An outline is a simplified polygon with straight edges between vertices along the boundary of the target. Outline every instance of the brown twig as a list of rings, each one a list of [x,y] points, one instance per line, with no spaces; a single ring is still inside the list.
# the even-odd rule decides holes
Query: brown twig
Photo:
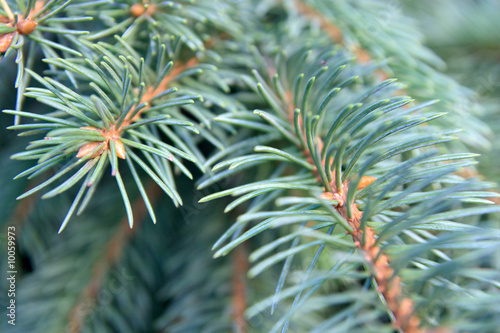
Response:
[[[329,199],[333,199],[339,202],[336,209],[352,228],[352,236],[356,246],[360,249],[371,269],[378,286],[378,291],[384,298],[389,309],[393,313],[394,326],[406,333],[413,333],[424,332],[419,326],[420,320],[414,314],[414,304],[412,300],[402,296],[401,285],[401,279],[394,275],[394,271],[389,264],[389,257],[385,254],[375,245],[376,237],[374,230],[370,227],[361,228],[360,224],[362,213],[355,204],[351,204],[352,219],[347,216],[347,204],[348,182],[343,183],[340,189],[336,188],[335,176],[333,172],[332,192],[325,191],[322,196]],[[295,5],[299,12],[310,19],[319,23],[322,29],[331,37],[333,41],[341,45],[345,45],[341,29],[332,22],[321,13],[311,7],[302,0],[298,0]],[[359,62],[364,63],[372,60],[370,53],[356,45],[352,51],[357,57]],[[292,97],[291,92],[287,92],[286,96],[289,112],[288,117],[293,123],[293,111],[296,107],[291,103]],[[364,176],[361,180],[359,189],[374,181],[376,178]],[[303,154],[312,163],[311,153],[307,147],[302,147]],[[388,78],[388,73],[382,70],[377,70],[382,80]],[[321,147],[322,142],[318,139],[318,143]],[[319,175],[316,169],[314,174]]]
[[[92,158],[97,157],[103,154],[110,146],[110,141],[114,141],[116,148],[118,157],[122,159],[126,159],[124,146],[120,139],[120,135],[123,128],[140,119],[141,114],[149,108],[147,107],[143,108],[132,117],[136,108],[134,106],[129,112],[119,127],[117,128],[112,124],[109,129],[104,128],[103,130],[93,127],[86,126],[81,128],[101,132],[101,135],[106,139],[103,141],[95,141],[84,144],[77,153],[76,158],[82,158],[95,149],[100,145],[104,146],[90,157]],[[178,63],[160,83],[157,88],[151,87],[147,88],[141,99],[140,104],[145,102],[149,103],[156,96],[166,90],[171,83],[175,78],[177,76],[185,70],[193,67],[198,64],[198,60],[195,58],[191,58],[185,63]]]
[[[89,313],[95,306],[98,293],[102,286],[109,271],[120,259],[124,249],[130,240],[139,228],[141,222],[147,214],[147,209],[141,197],[139,197],[133,204],[133,210],[135,218],[137,222],[133,229],[129,228],[127,217],[124,217],[120,223],[117,231],[104,248],[99,260],[94,265],[92,271],[92,275],[86,286],[81,291],[78,299],[70,313],[69,318],[69,333],[79,333],[83,327],[85,319]],[[161,192],[156,184],[151,181],[146,188],[147,194],[152,204],[160,198]]]
[[[332,183],[333,192],[325,192],[322,198],[338,200],[337,210],[353,229],[351,233],[356,247],[360,249],[366,261],[369,265],[372,271],[377,284],[378,292],[384,297],[385,301],[395,320],[394,325],[397,328],[406,333],[413,333],[424,332],[418,327],[421,320],[413,314],[414,310],[414,304],[411,299],[402,296],[401,284],[401,280],[398,276],[394,276],[394,271],[389,264],[389,257],[385,254],[381,252],[380,248],[375,245],[376,239],[376,235],[372,227],[361,228],[361,224],[362,212],[358,209],[356,204],[351,204],[352,218],[349,218],[347,212],[347,202],[348,184],[346,181],[340,189],[335,188],[335,180]]]
[[[232,292],[233,316],[233,320],[235,329],[235,333],[247,333],[247,323],[244,316],[244,313],[247,307],[246,291],[247,287],[246,282],[246,277],[248,270],[248,264],[247,253],[245,243],[239,245],[233,253],[232,258],[233,271],[232,278]]]
[[[356,204],[351,204],[351,208],[352,218],[349,218],[347,211],[347,204],[348,182],[344,182],[340,189],[336,187],[335,174],[333,170],[331,186],[333,192],[329,192],[325,187],[325,192],[320,196],[325,199],[336,200],[338,203],[336,209],[352,228],[351,234],[356,246],[362,253],[371,270],[376,281],[379,293],[383,296],[390,311],[393,315],[394,321],[394,326],[406,333],[415,333],[424,332],[418,328],[420,321],[413,313],[413,301],[408,298],[402,296],[400,278],[394,275],[394,271],[389,264],[389,257],[385,254],[375,245],[376,239],[375,233],[371,227],[361,228],[361,222],[362,212],[358,209]],[[295,109],[293,102],[291,91],[287,91],[285,95],[288,113],[288,119],[293,122],[293,113]],[[362,189],[377,179],[370,176],[363,176],[357,188]],[[311,164],[313,162],[312,155],[307,146],[301,148],[303,154]],[[317,176],[318,181],[322,182],[316,166],[312,172]],[[321,149],[324,143],[317,137],[316,142]]]

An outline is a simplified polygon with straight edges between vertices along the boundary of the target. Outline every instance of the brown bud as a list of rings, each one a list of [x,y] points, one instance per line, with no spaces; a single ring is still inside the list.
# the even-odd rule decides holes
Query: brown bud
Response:
[[[155,4],[149,4],[147,8],[146,13],[147,15],[152,16],[154,13],[156,9],[156,8]]]
[[[4,53],[7,51],[11,44],[15,36],[16,32],[10,32],[12,33],[8,33],[0,35],[0,53]]]
[[[334,193],[328,192],[323,192],[325,193],[321,193],[319,196],[320,199],[330,200],[334,200],[335,198],[333,194]]]
[[[359,190],[363,189],[375,181],[377,178],[369,176],[363,176],[360,181],[357,188]]]
[[[126,157],[125,149],[123,143],[119,140],[114,140],[115,142],[116,151],[117,157],[121,159],[125,159]]]
[[[103,143],[99,141],[93,141],[95,142],[91,142],[84,145],[80,148],[76,156],[77,158],[81,158],[85,156],[98,147],[98,146]],[[99,151],[90,156],[92,158],[96,157],[100,155],[101,151]]]
[[[133,4],[130,9],[131,14],[135,17],[138,17],[142,15],[146,12],[146,9],[145,9],[143,4],[137,3]]]
[[[27,35],[33,32],[35,29],[38,23],[28,18],[18,22],[16,26],[19,33],[25,35]]]

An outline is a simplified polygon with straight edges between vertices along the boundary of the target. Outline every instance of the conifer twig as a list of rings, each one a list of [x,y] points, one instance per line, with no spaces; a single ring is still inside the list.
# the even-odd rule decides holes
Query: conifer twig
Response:
[[[244,315],[244,313],[247,307],[246,292],[247,287],[246,282],[246,277],[248,270],[248,255],[246,249],[245,243],[239,245],[233,254],[232,259],[233,268],[232,285],[233,320],[236,333],[243,333],[247,332],[247,324]]]
[[[338,202],[336,209],[349,225],[352,229],[351,235],[357,248],[361,251],[372,272],[374,278],[376,282],[378,291],[384,298],[388,308],[392,315],[395,327],[405,333],[420,333],[423,331],[418,328],[420,321],[413,313],[413,300],[402,296],[401,283],[401,279],[394,275],[394,271],[389,264],[389,258],[386,254],[382,253],[379,247],[375,246],[376,240],[376,236],[373,228],[369,227],[361,228],[361,224],[362,212],[358,209],[356,204],[352,203],[350,208],[352,217],[348,217],[347,203],[348,205],[347,196],[349,190],[347,181],[342,184],[341,188],[337,188],[334,169],[332,176],[333,181],[329,184],[333,191],[324,188],[325,192],[320,196],[324,199],[333,200]],[[293,123],[295,106],[293,102],[291,91],[286,91],[285,95],[288,106],[288,119]],[[377,178],[368,176],[363,176],[359,184],[358,189],[366,187]],[[301,147],[303,154],[310,163],[314,164],[312,155],[307,146]],[[323,182],[315,165],[313,172],[317,178],[318,182]],[[316,138],[318,146],[322,146],[323,142],[318,138]],[[302,123],[302,119],[299,115],[299,123]]]
[[[110,126],[109,130],[105,129],[101,130],[93,127],[82,127],[85,129],[100,131],[105,139],[103,147],[91,157],[96,157],[101,155],[105,151],[110,149],[109,142],[114,141],[117,148],[117,156],[122,159],[125,159],[125,150],[123,144],[120,139],[120,134],[123,129],[124,128],[140,118],[141,114],[149,108],[147,106],[135,113],[136,108],[134,107],[129,111],[125,118],[121,123],[117,129],[114,125]],[[147,88],[138,105],[142,103],[148,103],[159,94],[166,90],[174,78],[185,70],[195,66],[199,63],[196,58],[191,58],[186,62],[173,67],[169,74],[165,76],[156,88],[151,87]],[[85,144],[78,150],[76,157],[80,158],[86,155],[102,143],[101,141],[93,141]]]
[[[360,249],[365,259],[373,271],[374,278],[377,283],[378,292],[383,296],[386,303],[395,320],[394,324],[396,328],[406,333],[414,333],[423,332],[418,327],[420,320],[413,313],[413,300],[402,296],[401,283],[400,277],[394,275],[394,271],[389,264],[389,257],[381,252],[380,248],[375,245],[376,241],[376,236],[373,228],[369,227],[361,228],[361,223],[362,213],[355,204],[351,204],[352,218],[348,218],[347,208],[347,204],[348,183],[343,183],[341,189],[334,188],[334,192],[325,192],[322,196],[326,199],[333,199],[338,201],[337,210],[353,229],[351,233],[356,247]],[[336,186],[334,181],[332,187]]]

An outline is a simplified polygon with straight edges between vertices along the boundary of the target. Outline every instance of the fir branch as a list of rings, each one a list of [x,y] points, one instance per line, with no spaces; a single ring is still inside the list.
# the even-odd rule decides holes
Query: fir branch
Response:
[[[372,227],[363,227],[361,222],[362,216],[362,212],[358,209],[357,205],[348,200],[349,187],[350,185],[347,180],[339,187],[337,179],[339,174],[337,173],[333,178],[328,187],[325,187],[325,192],[321,194],[321,199],[332,200],[336,202],[335,209],[349,225],[351,229],[350,233],[356,246],[363,254],[363,256],[369,265],[377,285],[377,289],[383,297],[393,318],[395,327],[402,332],[411,333],[424,332],[418,328],[420,321],[414,314],[414,306],[412,300],[402,295],[400,278],[396,276],[394,271],[389,264],[389,257],[380,250],[375,244],[377,237]],[[358,190],[364,189],[376,180],[376,177],[364,176],[355,184]],[[293,115],[291,111],[298,109],[291,100],[292,91],[285,91],[289,111],[288,116],[289,121],[293,119]],[[302,154],[307,157],[308,162],[312,163],[314,154],[309,146],[302,146]],[[325,184],[325,180],[321,178],[317,166],[315,166],[313,172],[317,177],[318,182]],[[319,138],[317,138],[317,143],[322,148],[323,144]],[[299,115],[299,125],[303,123],[302,115]],[[304,141],[307,141],[307,134],[304,132]],[[325,165],[325,159],[320,164]],[[337,171],[341,168],[337,167]]]
[[[244,333],[248,332],[246,319],[244,314],[247,308],[247,287],[246,278],[248,271],[248,254],[246,250],[245,244],[243,244],[237,248],[232,255],[232,264],[233,268],[232,275],[232,296],[233,312],[234,332],[239,333]]]
[[[158,117],[158,113],[168,108],[194,103],[194,99],[201,99],[200,95],[183,95],[177,93],[177,88],[170,86],[174,80],[177,82],[187,75],[201,71],[199,61],[194,57],[184,64],[174,65],[171,61],[164,65],[162,58],[165,52],[165,45],[160,45],[161,52],[157,54],[156,75],[150,65],[146,66],[142,57],[137,63],[122,56],[120,60],[103,47],[107,44],[101,43],[93,47],[105,56],[99,67],[94,61],[86,59],[90,69],[81,65],[81,61],[77,60],[73,63],[62,59],[54,59],[47,61],[54,66],[62,67],[75,74],[90,80],[89,86],[97,95],[86,96],[49,77],[43,77],[27,69],[31,75],[47,89],[29,88],[29,95],[36,98],[40,101],[64,111],[67,117],[56,116],[50,117],[19,111],[4,111],[19,116],[25,116],[53,122],[46,127],[56,127],[46,134],[45,140],[32,142],[27,152],[16,154],[16,158],[38,159],[39,165],[26,171],[22,175],[34,174],[55,163],[53,158],[71,155],[76,151],[76,161],[60,171],[49,180],[24,194],[26,196],[49,185],[82,162],[87,163],[58,188],[45,195],[56,195],[72,187],[83,177],[87,176],[59,230],[63,230],[79,204],[78,212],[81,212],[95,192],[96,182],[102,175],[105,166],[109,162],[130,218],[129,225],[133,224],[131,209],[126,190],[118,170],[118,159],[126,159],[130,148],[135,148],[142,151],[152,168],[148,167],[137,155],[132,156],[133,160],[157,182],[177,205],[183,203],[173,184],[174,180],[164,171],[170,167],[157,157],[170,161],[191,179],[191,172],[172,153],[194,162],[203,170],[202,163],[186,144],[177,139],[176,134],[166,126],[181,126],[198,135],[199,130],[180,113],[174,115],[179,116],[179,120],[171,119],[169,114]],[[155,128],[165,132],[181,149],[176,148],[161,141]],[[10,129],[21,129],[38,128],[40,124],[11,126]],[[171,93],[180,96],[171,98]],[[85,199],[80,203],[86,190]],[[76,121],[66,121],[66,117]],[[28,131],[24,134],[38,133]],[[122,136],[129,135],[130,140]],[[155,222],[154,214],[150,213]],[[36,147],[40,149],[29,150]]]
[[[198,60],[196,58],[192,58],[186,62],[188,63],[174,66],[172,69],[167,71],[168,74],[163,77],[160,82],[152,86],[146,87],[144,94],[142,94],[141,100],[128,111],[128,113],[122,113],[118,119],[111,120],[115,125],[111,125],[109,129],[100,130],[104,139],[104,146],[95,154],[91,155],[91,157],[96,157],[102,155],[104,152],[109,150],[110,141],[114,141],[120,148],[118,155],[118,158],[125,159],[125,152],[120,139],[121,132],[125,129],[129,129],[133,123],[140,119],[142,114],[150,108],[151,101],[157,98],[165,92],[168,91],[171,83],[178,75],[194,67],[198,64]],[[80,148],[76,156],[80,158],[87,155],[87,153],[96,147],[101,142],[97,141],[94,141],[87,143]],[[89,127],[81,127],[90,130],[99,131],[99,128]]]
[[[350,210],[352,218],[348,216],[348,210],[346,205],[350,205],[346,198],[349,191],[348,184],[344,183],[341,189],[333,188],[333,192],[325,192],[322,198],[339,201],[336,208],[339,213],[349,224],[352,228],[351,233],[356,247],[362,251],[364,257],[371,269],[377,286],[377,290],[382,294],[390,312],[392,313],[395,327],[403,332],[411,333],[424,332],[418,328],[420,321],[414,314],[414,304],[412,300],[406,297],[402,296],[401,279],[395,275],[395,271],[390,267],[388,255],[382,253],[381,249],[375,245],[376,239],[376,235],[372,227],[368,227],[362,228],[361,220],[362,214],[355,204],[351,204]]]
[[[267,126],[273,127],[290,146],[285,149],[294,153],[295,159],[272,158],[264,154],[238,155],[214,166],[214,170],[219,171],[225,166],[231,168],[250,163],[273,160],[280,161],[280,166],[268,180],[228,189],[205,197],[202,202],[229,195],[240,197],[227,206],[226,211],[248,200],[253,204],[219,240],[214,247],[218,249],[214,256],[225,255],[244,241],[270,228],[311,221],[327,226],[339,224],[353,236],[353,246],[358,248],[372,277],[378,293],[385,299],[385,306],[397,328],[411,332],[419,332],[420,319],[414,314],[414,302],[403,295],[399,273],[401,262],[389,264],[389,258],[382,245],[389,237],[394,237],[410,226],[417,227],[418,220],[428,214],[441,221],[436,213],[446,205],[447,200],[469,196],[461,190],[471,185],[464,184],[446,188],[442,193],[428,193],[417,200],[419,204],[405,213],[395,215],[387,208],[395,201],[401,209],[405,206],[403,197],[410,199],[415,192],[433,183],[446,182],[442,177],[456,170],[456,166],[452,164],[408,172],[407,168],[430,156],[425,154],[408,161],[401,172],[395,165],[379,170],[375,165],[393,156],[422,147],[434,145],[447,140],[444,136],[427,137],[418,132],[407,134],[410,128],[439,116],[409,117],[405,116],[433,103],[425,103],[412,108],[399,109],[412,101],[407,97],[397,97],[367,104],[383,90],[394,91],[394,80],[385,81],[348,99],[346,107],[330,104],[331,97],[350,88],[356,76],[338,76],[344,67],[339,54],[325,58],[329,51],[313,49],[304,53],[297,46],[285,64],[269,65],[274,62],[255,51],[260,70],[269,75],[266,79],[254,70],[255,80],[243,76],[244,83],[259,95],[271,111],[257,110],[253,113],[264,120],[259,123],[246,112],[221,115],[218,119],[252,129],[270,131]],[[299,237],[295,236],[289,250],[280,252],[261,262],[250,271],[252,275],[257,274],[280,260],[285,260],[272,305],[273,310],[279,299],[287,297],[283,287],[293,257],[308,248],[321,245],[322,241],[299,245]],[[323,194],[318,194],[313,187],[304,186],[294,177],[278,178],[287,163],[295,162],[299,151],[305,157],[312,170],[299,163],[303,175],[309,169],[323,189]],[[259,211],[283,193],[285,189],[302,190],[307,198],[282,211]],[[375,235],[374,224],[366,225],[370,217],[377,219],[377,213],[385,214],[390,222]],[[378,198],[368,198],[364,204],[362,213],[355,202],[356,192],[366,194],[367,190],[373,192],[382,191]],[[311,53],[328,63],[337,64],[338,68],[317,69],[317,60],[305,61]],[[407,190],[385,200],[385,194],[402,183],[414,182]],[[336,246],[347,246],[333,236],[327,240]],[[244,232],[240,231],[251,221],[264,219]],[[208,180],[227,178],[229,173],[220,172]],[[288,317],[276,324],[272,331],[279,330],[278,326],[290,322]],[[324,111],[328,118],[322,126],[318,124]],[[314,205],[313,196],[328,200]],[[458,210],[452,218],[469,214]],[[424,212],[431,202],[435,202],[435,208]],[[383,139],[390,136],[389,143],[379,144]],[[221,246],[230,236],[234,237],[228,244]],[[478,211],[498,211],[480,207]],[[276,152],[271,145],[265,152]],[[425,227],[431,230],[432,226],[424,221]],[[331,127],[325,136],[325,125]],[[285,80],[277,73],[286,73]],[[365,176],[368,169],[374,176]],[[299,73],[292,85],[294,73]],[[397,109],[399,114],[389,115]],[[385,189],[379,187],[384,183]]]
[[[414,25],[401,13],[392,11],[389,21],[377,14],[393,5],[377,0],[351,2],[323,0],[215,1],[120,1],[53,0],[46,2],[0,0],[9,7],[0,14],[0,51],[5,51],[2,67],[15,56],[17,97],[15,109],[3,111],[16,117],[13,129],[21,131],[20,136],[41,135],[12,158],[37,163],[15,176],[33,178],[50,169],[57,168],[47,180],[24,193],[20,198],[53,185],[41,198],[56,196],[76,185],[77,193],[59,230],[63,229],[74,212],[79,216],[94,197],[91,219],[70,226],[65,234],[56,236],[52,222],[62,218],[58,201],[41,202],[20,233],[20,246],[34,272],[24,272],[19,285],[19,312],[33,312],[19,319],[14,331],[62,331],[65,325],[75,331],[228,331],[231,325],[235,331],[281,332],[298,331],[422,332],[428,329],[493,332],[499,325],[498,301],[498,221],[489,218],[500,210],[490,183],[468,178],[475,154],[444,154],[443,150],[464,151],[454,136],[461,136],[468,145],[487,147],[488,127],[468,112],[470,92],[436,70],[443,62],[423,46]],[[199,190],[244,171],[232,189],[223,184],[198,202],[229,196],[224,212],[246,208],[230,227],[220,213],[206,214],[188,206],[201,198],[175,176],[181,173],[192,179],[202,172]],[[197,223],[182,223],[170,206],[161,205],[155,213],[140,172],[153,180],[177,205],[187,202],[180,212],[196,210]],[[113,273],[124,267],[140,280],[102,304],[98,297],[117,281]],[[115,215],[123,200],[131,228],[134,219],[140,223],[131,231],[124,220],[108,219],[105,214]],[[209,260],[209,248],[217,236],[215,258],[232,252],[232,260]],[[140,225],[147,211],[154,222],[167,216],[165,223]],[[427,113],[428,106],[453,113],[436,121],[443,113]],[[458,125],[466,128],[466,135],[447,129]],[[45,70],[37,64],[41,49]],[[272,316],[254,316],[269,308]],[[269,280],[278,276],[276,286],[271,290]],[[35,78],[38,86],[28,88],[30,78]],[[418,105],[402,93],[415,95]],[[209,205],[210,212],[223,212],[215,206]],[[114,178],[102,176],[109,168]],[[67,294],[70,287],[84,288]],[[395,75],[401,83],[386,79]],[[91,27],[83,21],[96,19]],[[190,169],[190,160],[199,170]],[[248,254],[250,245],[258,249]]]

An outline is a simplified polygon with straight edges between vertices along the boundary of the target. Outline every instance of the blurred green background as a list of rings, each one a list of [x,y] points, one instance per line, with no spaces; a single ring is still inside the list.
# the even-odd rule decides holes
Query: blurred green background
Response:
[[[470,149],[482,155],[479,159],[478,171],[488,180],[500,183],[500,0],[482,0],[478,1],[466,0],[449,1],[445,0],[404,0],[401,4],[405,14],[416,19],[419,28],[425,37],[425,44],[441,57],[447,65],[441,69],[462,85],[469,88],[473,91],[473,100],[479,104],[479,114],[481,119],[491,127],[489,135],[491,142],[487,151],[471,144]]]

